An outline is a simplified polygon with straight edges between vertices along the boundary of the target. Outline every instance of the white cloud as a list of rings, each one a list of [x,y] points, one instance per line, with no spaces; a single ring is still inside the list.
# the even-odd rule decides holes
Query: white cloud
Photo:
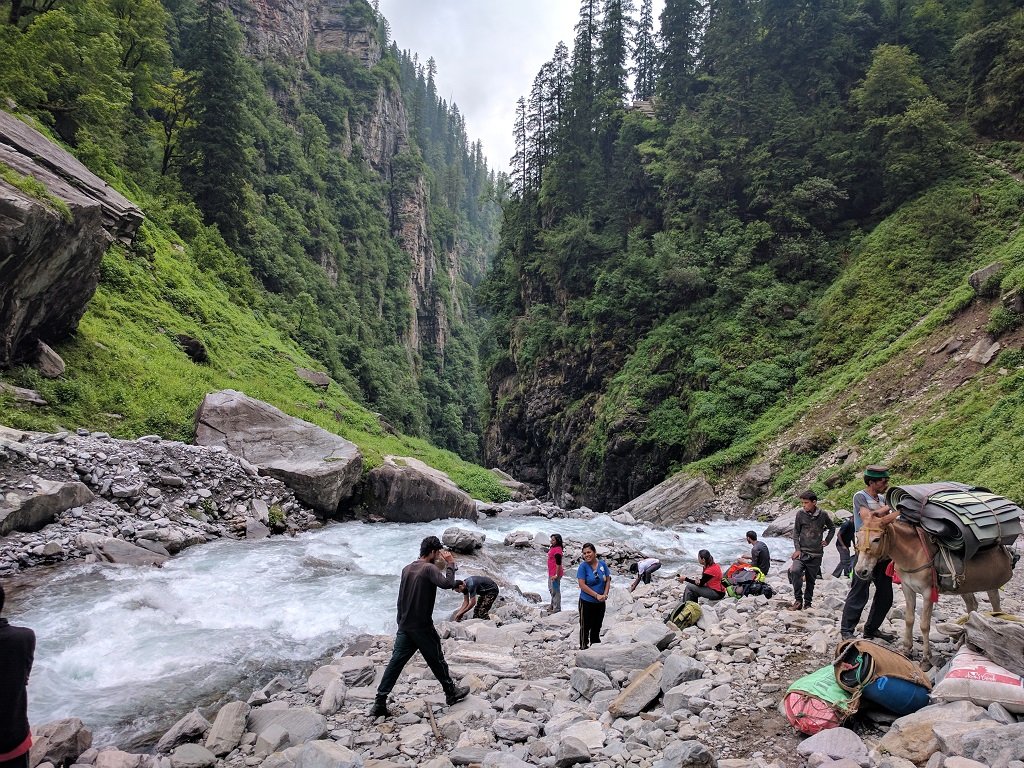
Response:
[[[470,140],[481,139],[490,167],[505,170],[514,149],[512,133],[516,100],[521,96],[527,96],[535,76],[543,64],[551,58],[558,42],[563,40],[571,50],[579,8],[579,0],[380,0],[380,9],[391,25],[392,37],[400,48],[418,53],[421,63],[433,55],[438,67],[437,84],[440,97],[457,104],[466,119]],[[655,6],[659,14],[661,2],[657,0]]]

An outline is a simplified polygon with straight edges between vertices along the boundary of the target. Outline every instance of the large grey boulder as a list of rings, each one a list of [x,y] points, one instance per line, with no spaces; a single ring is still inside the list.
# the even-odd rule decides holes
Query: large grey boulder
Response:
[[[121,539],[88,532],[83,532],[76,539],[76,545],[81,549],[95,556],[99,561],[116,564],[140,566],[145,565],[161,565],[167,560],[168,556],[130,543]]]
[[[478,516],[476,505],[469,495],[457,487],[448,476],[414,459],[403,457],[386,457],[385,463],[371,471],[368,476],[362,507],[367,514],[380,517],[390,522],[423,522],[439,519],[455,518],[476,521]]]
[[[628,718],[636,716],[661,695],[660,681],[662,669],[661,662],[655,662],[648,667],[615,698],[608,707],[608,711],[611,716]]]
[[[225,705],[219,710],[210,730],[204,746],[216,756],[221,757],[225,756],[238,746],[245,731],[246,719],[250,709],[249,705],[240,701],[234,701]]]
[[[0,535],[5,535],[14,531],[30,532],[39,530],[55,520],[59,514],[75,507],[79,507],[93,500],[94,496],[88,487],[80,482],[57,482],[33,476],[23,483],[19,483],[18,488],[0,497]]]
[[[636,669],[645,669],[657,660],[660,654],[656,646],[644,643],[614,644],[602,643],[598,645],[578,652],[575,660],[576,666],[586,668],[599,670],[609,675],[613,672],[619,671],[628,673]]]
[[[73,333],[98,285],[100,259],[114,240],[130,241],[144,217],[140,210],[66,151],[8,113],[0,110],[0,162],[18,174],[41,182],[51,199],[42,199],[0,178],[0,370],[20,362],[31,362],[38,353],[38,340],[54,343]]]
[[[172,768],[209,768],[217,762],[216,756],[200,744],[187,743],[176,748],[170,756],[170,761]]]
[[[30,752],[30,765],[35,766],[44,761],[58,767],[75,763],[80,755],[92,746],[92,735],[79,718],[68,718],[40,725],[32,728],[33,742]]]
[[[269,726],[274,725],[280,726],[288,733],[290,746],[295,746],[320,739],[328,733],[328,726],[326,718],[310,707],[293,707],[285,708],[263,707],[254,710],[249,714],[248,725],[249,730],[259,735]]]
[[[662,768],[717,768],[718,762],[709,749],[696,739],[672,743],[664,750],[662,761],[658,765]]]
[[[362,455],[354,444],[313,424],[288,415],[268,404],[233,390],[224,390],[207,395],[197,412],[195,442],[204,446],[220,446],[258,467],[263,473],[277,478],[290,487],[298,498],[323,515],[335,515],[341,501],[348,497],[362,473]]]
[[[715,492],[711,485],[701,477],[693,478],[678,474],[669,478],[611,513],[613,517],[627,513],[637,520],[668,526],[685,522],[688,517],[716,498]]]
[[[361,768],[364,764],[362,759],[358,754],[334,741],[326,740],[319,740],[306,743],[295,762],[296,768]]]
[[[482,547],[486,539],[485,534],[466,530],[455,526],[446,529],[443,533],[441,539],[443,544],[456,553],[467,554],[471,554]]]
[[[156,753],[166,753],[183,743],[197,741],[205,738],[210,729],[211,725],[201,714],[197,708],[182,718],[163,735],[155,747]]]

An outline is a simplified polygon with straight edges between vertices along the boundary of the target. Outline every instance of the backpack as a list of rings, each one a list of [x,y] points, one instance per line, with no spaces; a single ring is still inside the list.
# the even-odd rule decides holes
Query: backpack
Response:
[[[767,583],[764,574],[756,567],[742,562],[738,562],[730,566],[723,578],[723,584],[726,588],[727,594],[731,597],[738,598],[748,595],[764,595],[770,599],[775,593]]]
[[[862,696],[871,702],[902,716],[916,711],[929,703],[928,693],[931,689],[931,682],[918,666],[901,653],[865,639],[850,639],[840,643],[836,650],[836,657],[833,664],[835,680],[839,686],[851,694],[855,703]]]
[[[666,617],[666,623],[671,624],[680,629],[684,629],[696,625],[702,615],[701,607],[695,602],[691,601],[683,601],[676,606]]]

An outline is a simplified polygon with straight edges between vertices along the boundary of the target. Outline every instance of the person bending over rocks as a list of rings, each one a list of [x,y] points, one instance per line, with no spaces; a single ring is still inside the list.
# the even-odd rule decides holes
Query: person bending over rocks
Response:
[[[610,588],[611,574],[606,562],[598,559],[595,546],[590,542],[583,544],[582,551],[583,560],[578,567],[577,576],[580,590],[579,611],[580,635],[580,648],[585,649],[600,642],[600,634],[606,609],[606,602]]]
[[[629,566],[629,572],[637,575],[628,589],[632,593],[641,581],[645,584],[650,584],[652,580],[652,574],[661,567],[661,562],[656,558],[646,558]]]
[[[496,583],[491,578],[484,576],[471,576],[464,580],[459,580],[455,582],[454,590],[463,594],[464,598],[463,604],[454,614],[453,621],[460,622],[475,605],[473,618],[480,619],[489,619],[489,611],[498,597],[499,589]]]
[[[465,699],[469,692],[469,687],[457,687],[452,679],[442,651],[441,641],[432,620],[437,588],[452,589],[455,584],[454,576],[456,569],[454,558],[436,536],[428,536],[421,543],[418,559],[403,569],[397,603],[397,631],[392,656],[385,670],[377,690],[374,704],[369,713],[371,717],[388,717],[387,699],[404,667],[417,650],[421,653],[431,671],[442,685],[448,706]],[[439,553],[447,565],[443,573],[433,564]]]
[[[830,516],[816,506],[817,496],[813,491],[807,490],[800,495],[802,509],[797,513],[793,533],[794,549],[790,571],[790,577],[794,590],[794,602],[789,606],[791,610],[800,610],[811,607],[816,579],[820,578],[824,549],[831,541],[835,533],[835,526]]]
[[[691,601],[696,602],[700,596],[712,601],[721,600],[726,594],[722,579],[721,567],[716,563],[708,550],[700,550],[698,554],[698,562],[702,567],[702,575],[699,583],[691,578],[679,575],[679,581],[686,584],[683,594],[683,602]]]
[[[27,685],[34,658],[35,636],[31,629],[10,625],[7,619],[0,618],[0,768],[29,768],[29,751],[32,743],[27,711]],[[5,593],[0,585],[0,615],[4,609]]]
[[[561,612],[561,580],[564,575],[563,558],[563,542],[561,534],[552,534],[550,538],[550,545],[547,558],[548,586],[550,596],[549,613]]]

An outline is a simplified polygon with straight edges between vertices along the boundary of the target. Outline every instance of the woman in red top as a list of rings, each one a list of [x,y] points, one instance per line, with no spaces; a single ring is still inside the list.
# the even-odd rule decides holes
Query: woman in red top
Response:
[[[679,581],[686,584],[683,595],[683,601],[696,601],[698,597],[703,597],[711,601],[721,600],[726,594],[722,579],[721,567],[716,564],[708,550],[700,550],[698,554],[698,561],[703,569],[702,576],[699,583],[688,577],[679,576]]]
[[[561,579],[564,574],[564,569],[562,560],[563,550],[563,543],[562,538],[558,533],[550,536],[550,546],[547,559],[549,593],[551,597],[549,608],[550,613],[559,612],[561,608]]]

